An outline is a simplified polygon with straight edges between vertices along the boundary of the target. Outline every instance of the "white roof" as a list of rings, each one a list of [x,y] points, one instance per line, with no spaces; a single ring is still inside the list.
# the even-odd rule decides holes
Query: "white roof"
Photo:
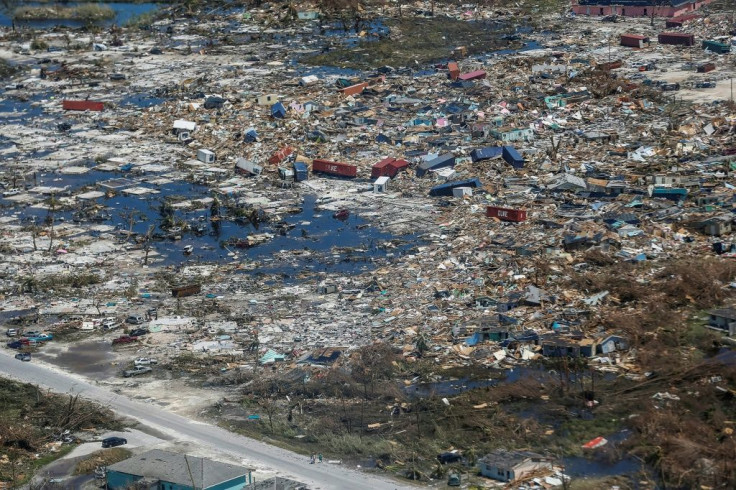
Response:
[[[183,120],[175,120],[173,124],[173,128],[179,130],[179,129],[183,130],[194,131],[196,128],[196,123],[194,122]]]

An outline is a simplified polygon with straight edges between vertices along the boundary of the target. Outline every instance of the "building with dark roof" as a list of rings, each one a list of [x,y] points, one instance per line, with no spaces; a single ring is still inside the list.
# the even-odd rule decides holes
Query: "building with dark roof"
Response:
[[[125,489],[134,485],[143,484],[148,489],[165,490],[242,490],[251,480],[251,470],[242,467],[184,454],[160,450],[151,450],[107,467],[106,481],[108,489]]]
[[[713,0],[698,0],[694,1],[684,0],[572,0],[572,11],[578,15],[603,16],[615,15],[631,17],[676,17],[697,10],[702,6],[709,4]]]

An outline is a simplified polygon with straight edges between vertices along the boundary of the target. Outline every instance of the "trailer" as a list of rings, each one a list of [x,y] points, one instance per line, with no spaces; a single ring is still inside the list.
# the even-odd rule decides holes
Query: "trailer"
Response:
[[[260,175],[263,171],[262,167],[258,165],[251,161],[244,158],[237,158],[235,168],[236,173],[243,175]]]
[[[357,167],[353,165],[321,159],[315,159],[312,164],[313,172],[352,178],[357,176]]]
[[[288,146],[281,149],[276,152],[269,158],[268,162],[275,165],[281,162],[294,152],[294,148]]]
[[[495,158],[502,156],[503,151],[503,147],[486,147],[472,150],[470,154],[471,159],[474,163]]]
[[[528,218],[525,210],[493,206],[488,205],[486,211],[486,216],[496,218],[505,221],[514,222],[518,223],[524,221]]]
[[[659,44],[674,45],[691,46],[695,46],[695,38],[694,34],[687,33],[671,32],[663,32],[658,35],[658,40]]]
[[[502,158],[510,165],[515,169],[519,169],[524,167],[525,160],[513,146],[502,146]]]
[[[102,102],[98,102],[85,100],[63,100],[62,105],[63,110],[86,111],[104,111],[104,105]]]
[[[622,34],[620,37],[620,45],[622,46],[636,48],[643,48],[651,42],[647,36],[630,34]]]

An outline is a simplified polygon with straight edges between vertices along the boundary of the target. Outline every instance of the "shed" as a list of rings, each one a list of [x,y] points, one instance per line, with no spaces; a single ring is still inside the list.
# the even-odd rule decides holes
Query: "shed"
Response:
[[[272,105],[278,101],[279,97],[275,94],[263,94],[265,95],[258,96],[255,101],[257,105],[261,105],[266,106]]]
[[[277,102],[271,106],[271,116],[275,118],[279,118],[280,119],[285,117],[287,112],[286,108],[284,106],[281,102]]]
[[[388,185],[389,179],[390,181],[389,177],[385,176],[380,176],[374,183],[373,188],[373,192],[376,193],[381,193],[386,192]]]
[[[481,458],[478,462],[481,474],[486,477],[505,482],[512,482],[523,479],[527,475],[533,473],[538,473],[544,471],[553,471],[553,460],[542,455],[536,453],[525,451],[507,451],[503,449],[499,449]]]
[[[240,490],[252,481],[251,470],[243,467],[219,462],[204,458],[157,449],[154,449],[106,467],[106,488],[113,489],[121,489],[130,488],[136,484],[146,482],[146,488],[173,489],[181,490],[195,488],[203,490],[213,489]]]
[[[199,149],[197,153],[197,160],[198,160],[204,163],[214,163],[215,159],[215,153],[210,150],[206,149]]]

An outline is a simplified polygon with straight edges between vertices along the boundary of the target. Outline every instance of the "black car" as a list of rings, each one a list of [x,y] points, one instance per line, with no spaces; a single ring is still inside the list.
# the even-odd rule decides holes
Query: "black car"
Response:
[[[119,437],[109,437],[107,438],[102,440],[102,446],[103,448],[107,448],[114,447],[127,444],[127,440],[123,438]]]
[[[454,463],[462,461],[462,455],[457,452],[443,452],[437,456],[438,461],[442,464]]]
[[[23,345],[21,341],[17,340],[16,341],[8,342],[6,346],[12,349],[20,349]]]
[[[129,335],[137,337],[138,336],[142,336],[150,333],[148,329],[144,328],[138,328],[129,332]]]

